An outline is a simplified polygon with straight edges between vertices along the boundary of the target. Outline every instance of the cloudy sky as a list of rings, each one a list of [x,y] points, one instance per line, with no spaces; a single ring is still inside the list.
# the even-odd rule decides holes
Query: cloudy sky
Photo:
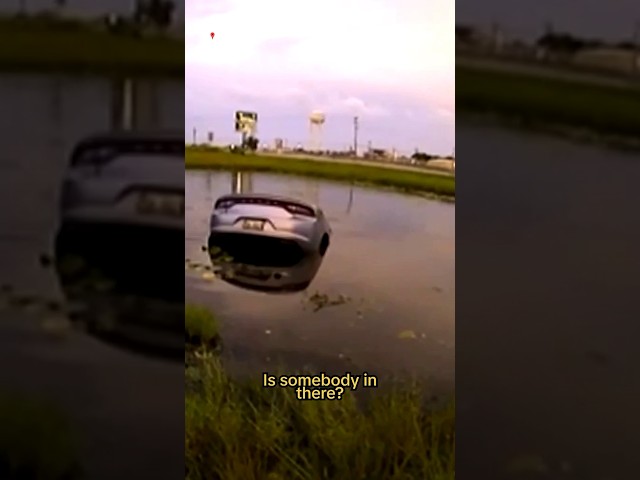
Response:
[[[274,0],[268,2],[255,0],[186,0],[185,13],[185,104],[186,134],[189,140],[195,127],[200,140],[205,140],[209,130],[214,132],[216,141],[229,142],[238,140],[232,128],[235,110],[257,111],[259,115],[258,138],[271,142],[280,136],[290,143],[309,143],[308,115],[315,109],[327,114],[322,145],[328,148],[346,148],[353,143],[353,116],[360,117],[359,143],[365,146],[369,140],[375,148],[394,148],[411,154],[415,148],[434,153],[451,154],[455,140],[455,3],[451,0]]]
[[[489,26],[494,22],[499,23],[507,32],[519,37],[528,38],[537,38],[544,30],[545,24],[550,23],[556,30],[570,32],[581,36],[616,41],[631,39],[636,24],[640,21],[640,2],[636,0],[487,0],[479,1],[471,0],[457,0],[456,5],[456,23],[468,23]]]

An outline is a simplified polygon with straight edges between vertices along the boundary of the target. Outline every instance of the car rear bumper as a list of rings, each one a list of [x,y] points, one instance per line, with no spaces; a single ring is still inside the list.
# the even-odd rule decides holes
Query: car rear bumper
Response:
[[[271,240],[274,242],[279,242],[293,244],[297,244],[304,252],[314,252],[314,246],[309,238],[289,232],[285,232],[272,230],[264,231],[256,231],[240,229],[236,227],[221,226],[217,226],[210,229],[210,236],[234,236],[237,238],[250,238]]]
[[[216,256],[227,256],[234,262],[257,266],[282,267],[290,267],[299,263],[308,254],[310,247],[309,243],[298,238],[293,238],[280,235],[276,236],[270,235],[259,235],[219,229],[213,229],[210,234],[208,240],[208,246],[212,256],[212,260],[216,261]]]

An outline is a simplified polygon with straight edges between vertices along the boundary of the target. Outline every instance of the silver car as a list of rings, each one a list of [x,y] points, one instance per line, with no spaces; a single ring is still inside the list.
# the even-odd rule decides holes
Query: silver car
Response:
[[[55,254],[59,277],[64,288],[79,282],[91,271],[100,271],[100,275],[110,279],[119,293],[183,302],[184,296],[181,275],[182,263],[170,260],[184,246],[184,134],[128,132],[117,132],[88,137],[78,143],[71,154],[70,163],[63,180],[60,207],[60,222],[55,241]],[[68,258],[81,258],[84,268],[69,268]]]
[[[182,136],[166,134],[147,134],[126,132],[92,136],[80,142],[73,151],[70,164],[63,181],[61,200],[61,223],[69,221],[112,224],[184,229],[184,141]]]
[[[331,228],[321,208],[303,201],[287,197],[267,194],[229,194],[216,199],[210,221],[209,248],[221,251],[225,254],[235,258],[238,254],[244,257],[251,256],[251,252],[268,251],[271,265],[284,265],[291,266],[300,261],[305,255],[314,254],[324,257],[330,245]],[[249,258],[242,263],[257,264]]]

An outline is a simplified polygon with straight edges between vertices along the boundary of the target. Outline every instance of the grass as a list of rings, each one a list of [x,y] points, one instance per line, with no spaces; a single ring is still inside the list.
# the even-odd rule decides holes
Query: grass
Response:
[[[55,405],[19,395],[9,394],[1,394],[0,399],[0,479],[25,479],[30,478],[44,480],[73,480],[82,478],[82,472],[77,455],[76,438],[66,418]]]
[[[366,403],[346,394],[341,401],[299,401],[292,390],[262,387],[261,383],[231,378],[217,354],[205,355],[206,347],[202,347],[197,359],[189,362],[186,372],[187,387],[185,402],[185,445],[186,479],[300,480],[403,479],[449,480],[454,478],[455,452],[455,410],[453,402],[433,408],[425,402],[426,390],[419,382],[401,383],[382,392],[375,392]],[[197,307],[186,307],[185,319],[190,328],[213,333],[218,324],[214,316]]]
[[[444,197],[455,198],[455,178],[441,175],[366,165],[325,161],[317,161],[309,159],[248,155],[240,155],[225,151],[213,149],[209,150],[186,148],[185,164],[187,168],[267,172],[322,178],[332,180],[390,187],[409,192],[424,192]]]
[[[640,135],[640,87],[620,88],[576,82],[563,79],[545,78],[513,73],[483,70],[466,67],[456,67],[456,99],[457,107],[464,111],[495,113],[518,119],[533,126],[563,126],[587,130],[603,135],[636,138]]]
[[[5,45],[0,50],[0,69],[6,71],[19,71],[143,75],[162,75],[184,77],[184,41],[157,34],[146,37],[137,37],[130,33],[113,34],[108,32],[98,24],[78,21],[43,18],[1,17],[0,22],[0,45]]]

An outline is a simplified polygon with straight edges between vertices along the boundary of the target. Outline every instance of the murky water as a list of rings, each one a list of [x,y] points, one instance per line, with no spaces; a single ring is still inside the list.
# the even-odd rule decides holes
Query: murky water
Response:
[[[457,257],[462,275],[457,276],[461,302],[457,321],[458,417],[470,434],[460,455],[470,459],[469,474],[476,474],[481,465],[502,469],[512,458],[499,456],[533,453],[552,465],[561,461],[574,467],[568,478],[624,478],[638,466],[621,454],[633,441],[640,426],[639,418],[628,414],[638,401],[640,378],[632,368],[640,362],[640,350],[637,345],[639,312],[638,295],[640,224],[634,211],[640,203],[637,181],[640,176],[638,155],[568,142],[560,139],[474,123],[458,122],[458,138],[463,138],[457,151],[464,165],[457,170],[465,185],[458,193],[458,239],[461,245]]]
[[[432,377],[436,382],[451,385],[454,376],[455,288],[454,264],[455,254],[455,206],[400,194],[315,180],[260,174],[240,174],[188,171],[185,176],[186,202],[185,257],[193,261],[208,263],[208,258],[201,248],[206,242],[209,217],[215,198],[231,191],[249,191],[283,194],[320,204],[329,218],[333,231],[331,246],[317,275],[305,294],[271,295],[249,291],[218,281],[209,282],[196,273],[189,273],[186,286],[188,301],[211,306],[222,318],[227,349],[244,363],[257,368],[279,360],[288,368],[312,368],[339,369],[351,366],[382,374],[406,370]],[[317,292],[336,298],[342,294],[352,299],[348,303],[312,311],[307,298]],[[417,338],[398,338],[409,335],[409,330]]]

